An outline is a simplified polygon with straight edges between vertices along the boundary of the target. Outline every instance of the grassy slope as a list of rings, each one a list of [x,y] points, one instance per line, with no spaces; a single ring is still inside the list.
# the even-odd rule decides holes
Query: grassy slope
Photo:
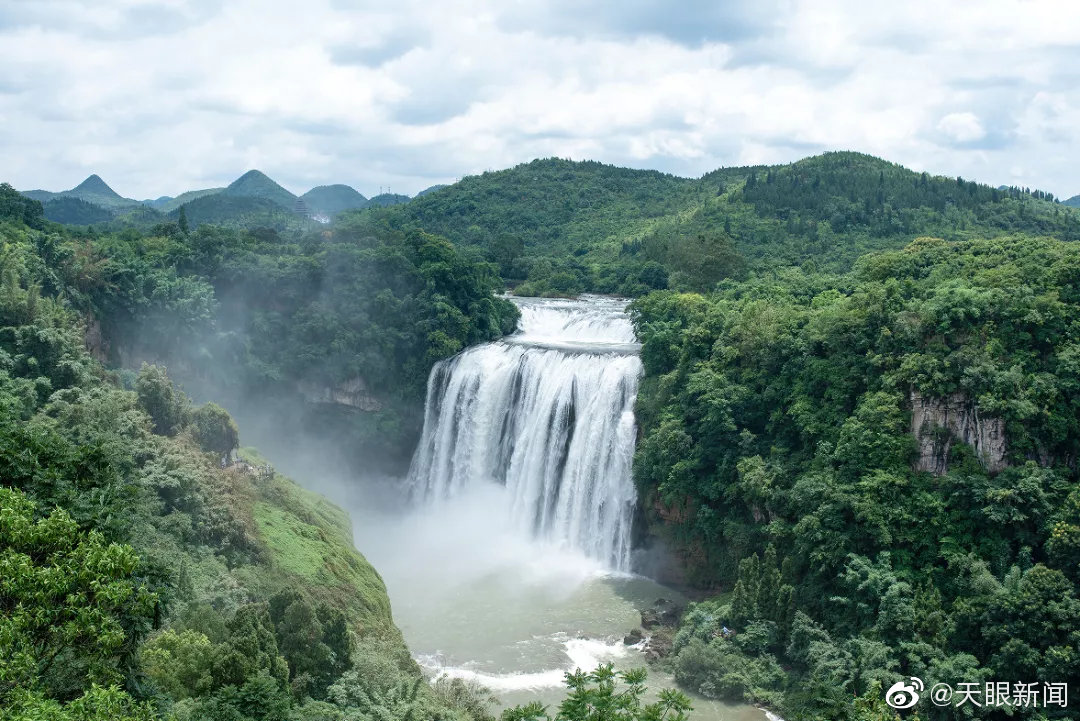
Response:
[[[266,548],[269,569],[259,569],[270,573],[262,582],[269,586],[295,586],[305,588],[314,599],[326,602],[344,611],[359,631],[392,627],[391,609],[385,586],[379,574],[353,545],[351,522],[346,512],[318,494],[304,489],[287,477],[277,474],[270,478],[258,479],[240,469],[232,473],[252,484],[253,500],[250,509],[259,540]],[[265,463],[254,449],[246,448],[241,451],[241,456],[260,465]]]

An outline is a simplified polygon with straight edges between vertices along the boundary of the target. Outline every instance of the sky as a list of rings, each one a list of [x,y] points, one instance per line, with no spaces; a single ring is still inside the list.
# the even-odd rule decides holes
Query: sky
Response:
[[[341,0],[0,0],[0,179],[23,189],[66,190],[96,172],[122,195],[141,199],[227,184],[251,167],[262,170],[295,193],[320,184],[347,183],[369,196],[385,190],[413,194],[427,186],[544,157],[586,159],[695,177],[721,166],[788,162],[828,150],[859,150],[927,172],[1047,190],[1065,198],[1080,193],[1080,16],[1074,0],[860,0],[644,1],[550,0],[357,2]]]

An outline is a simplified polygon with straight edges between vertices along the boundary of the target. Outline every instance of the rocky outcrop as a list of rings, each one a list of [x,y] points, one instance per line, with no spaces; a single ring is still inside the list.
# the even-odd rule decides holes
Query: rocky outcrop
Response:
[[[309,403],[328,403],[353,407],[363,411],[372,412],[381,410],[383,406],[380,400],[371,393],[362,377],[357,376],[333,386],[303,380],[298,383],[298,390]]]
[[[971,447],[985,468],[991,473],[996,473],[1007,467],[1004,420],[999,417],[987,417],[980,414],[978,406],[963,393],[955,393],[943,398],[927,397],[912,389],[910,396],[912,411],[911,432],[918,441],[919,455],[914,465],[915,470],[941,475],[948,471],[948,461],[950,446],[955,442],[965,443]]]
[[[673,629],[665,628],[654,632],[647,638],[642,646],[642,653],[648,661],[658,661],[671,655],[673,648]]]
[[[669,599],[659,598],[649,608],[639,609],[641,620],[641,627],[645,629],[652,629],[663,626],[673,627],[677,625],[682,609],[680,605]]]
[[[87,315],[85,319],[85,324],[84,339],[85,345],[91,356],[103,364],[108,361],[109,349],[108,343],[104,337],[101,325],[99,320],[91,315]]]

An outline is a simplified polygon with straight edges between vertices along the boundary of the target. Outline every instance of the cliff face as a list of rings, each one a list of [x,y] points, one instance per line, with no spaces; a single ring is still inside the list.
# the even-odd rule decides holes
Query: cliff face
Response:
[[[986,469],[991,473],[997,473],[1007,467],[1004,421],[1000,418],[982,416],[976,404],[963,393],[955,393],[943,398],[926,397],[912,389],[910,396],[912,411],[911,431],[919,443],[919,456],[914,465],[915,470],[941,475],[947,472],[949,450],[952,444],[958,441],[971,446]]]
[[[353,407],[363,411],[373,412],[381,410],[384,405],[370,391],[362,378],[358,376],[335,385],[330,386],[305,380],[299,381],[297,388],[307,401],[311,403],[331,403]]]
[[[110,348],[108,343],[104,336],[100,321],[92,315],[88,314],[85,319],[84,339],[86,348],[91,356],[103,364],[107,362]]]

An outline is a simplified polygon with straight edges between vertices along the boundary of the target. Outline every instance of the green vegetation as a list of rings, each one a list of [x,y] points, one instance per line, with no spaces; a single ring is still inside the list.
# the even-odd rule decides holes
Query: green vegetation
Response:
[[[1059,240],[1004,235],[989,239],[918,239],[902,249],[865,255],[846,273],[835,276],[804,267],[759,273],[742,282],[725,281],[710,295],[657,292],[632,304],[646,372],[636,409],[644,433],[634,462],[637,482],[658,531],[678,548],[697,583],[731,589],[729,598],[699,604],[688,613],[675,640],[674,673],[680,682],[708,696],[769,703],[791,718],[856,718],[851,696],[867,698],[904,676],[919,676],[927,685],[1021,678],[1055,683],[1080,677],[1080,527],[1076,461],[1080,447],[1080,294],[1080,246]],[[917,439],[912,431],[913,415],[926,420]],[[952,718],[957,709],[935,709],[934,718]]]
[[[724,592],[689,609],[675,637],[670,670],[681,684],[708,697],[769,704],[791,719],[894,719],[881,690],[911,674],[926,682],[1069,681],[1080,677],[1080,250],[1080,212],[1045,193],[928,176],[858,153],[830,153],[782,166],[722,169],[698,179],[559,160],[540,160],[406,198],[377,195],[362,208],[344,185],[314,189],[304,203],[337,219],[324,227],[295,214],[296,197],[254,170],[226,189],[155,208],[126,204],[99,180],[38,201],[0,185],[0,503],[0,560],[27,582],[1,592],[0,703],[11,718],[321,719],[490,719],[483,691],[454,680],[425,685],[392,626],[382,581],[351,545],[348,521],[339,510],[256,462],[221,468],[240,441],[237,427],[221,406],[192,403],[159,364],[226,407],[257,397],[261,416],[281,418],[283,435],[306,433],[366,455],[403,463],[417,435],[425,380],[435,362],[513,329],[517,311],[492,292],[508,285],[521,294],[568,295],[591,291],[630,295],[645,371],[636,410],[642,433],[633,469],[650,531],[677,550],[694,584]],[[681,719],[685,700],[673,693],[642,706],[639,677],[603,670],[569,677],[571,692],[556,719]],[[58,619],[70,617],[75,597],[89,610],[55,632],[20,610],[31,592],[46,594]],[[536,705],[508,711],[508,721],[544,718]],[[934,718],[968,718],[955,709],[920,707]],[[107,372],[98,361],[141,371]],[[49,219],[89,226],[63,229]]]
[[[513,304],[492,297],[500,281],[491,266],[464,256],[443,239],[423,233],[386,230],[373,234],[349,219],[323,231],[281,233],[264,228],[245,231],[204,225],[185,232],[180,223],[161,223],[144,232],[131,229],[110,233],[44,227],[39,205],[9,190],[3,196],[7,214],[38,228],[9,227],[24,249],[22,262],[45,294],[59,294],[98,329],[97,354],[113,364],[136,368],[143,361],[167,364],[224,406],[235,405],[242,398],[260,398],[284,419],[284,434],[312,431],[349,448],[359,457],[376,448],[378,457],[400,464],[409,455],[421,421],[422,399],[428,371],[434,363],[466,347],[511,331],[517,318]],[[181,207],[188,221],[196,223],[195,206],[220,196],[208,196]]]
[[[349,186],[341,184],[324,186],[317,186],[300,197],[312,212],[332,218],[347,210],[363,208],[369,203],[368,199]]]
[[[555,720],[563,721],[686,721],[691,707],[689,699],[681,693],[668,689],[660,692],[658,701],[650,704],[642,704],[647,673],[643,668],[619,673],[614,671],[612,665],[602,665],[593,672],[576,671],[566,674],[566,686],[570,692],[560,705]],[[536,702],[506,710],[501,717],[501,721],[553,721],[542,704]],[[616,690],[618,681],[626,683],[626,689]]]
[[[743,277],[746,271],[811,262],[820,270],[842,272],[867,251],[899,248],[922,234],[954,239],[988,237],[1015,232],[1050,234],[1067,239],[1080,239],[1080,215],[1040,191],[996,190],[964,180],[926,176],[870,156],[846,152],[825,154],[784,166],[722,169],[693,180],[654,172],[613,167],[594,162],[538,160],[508,170],[473,176],[397,208],[361,211],[373,227],[420,228],[443,235],[461,247],[474,246],[499,265],[502,277],[523,294],[568,295],[589,291],[637,296],[659,288],[707,292],[718,279]]]
[[[222,227],[242,228],[253,227],[262,227],[281,231],[313,228],[313,223],[270,199],[244,196],[229,196],[222,193],[205,195],[190,201],[167,213],[167,219],[178,222],[182,211],[191,227],[210,224]]]
[[[259,170],[249,170],[228,186],[222,191],[221,196],[234,197],[256,198],[268,200],[288,210],[292,209],[296,200],[296,196],[278,184]]]
[[[80,198],[72,197],[56,197],[43,202],[44,215],[47,219],[57,223],[75,225],[90,225],[107,223],[113,220],[116,215],[114,211]]]
[[[40,205],[0,185],[0,578],[0,718],[4,721],[121,721],[160,718],[180,721],[292,721],[384,719],[403,697],[426,717],[460,721],[488,719],[486,700],[477,689],[461,684],[427,685],[392,623],[385,588],[377,573],[353,547],[349,523],[342,511],[267,467],[224,463],[239,441],[229,414],[212,403],[194,407],[161,367],[144,364],[139,373],[107,371],[86,349],[88,315],[118,345],[124,323],[178,317],[156,337],[197,332],[218,308],[210,282],[190,274],[189,247],[210,255],[219,247],[176,242],[179,236],[70,234],[41,221]],[[413,250],[430,262],[430,290],[472,287],[453,283],[453,249],[438,239],[419,239]]]
[[[154,201],[144,201],[146,204],[163,213],[168,213],[193,200],[206,196],[219,193],[225,188],[211,188],[201,190],[187,191],[175,197],[164,196]]]

